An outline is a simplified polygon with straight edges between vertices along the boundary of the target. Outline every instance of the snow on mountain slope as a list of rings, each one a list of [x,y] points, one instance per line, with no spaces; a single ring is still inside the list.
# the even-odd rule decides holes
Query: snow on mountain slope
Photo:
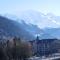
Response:
[[[44,15],[44,14],[36,11],[26,11],[20,14],[17,19],[17,16],[13,16],[13,15],[8,15],[6,17],[10,18],[20,23],[20,24],[23,24],[21,26],[24,27],[24,30],[26,30],[28,32],[33,35],[35,36],[38,35],[38,33],[41,38],[51,38],[52,37],[53,38],[53,37],[58,37],[59,38],[60,34],[59,33],[60,33],[60,31],[59,30],[60,30],[60,21],[59,20],[60,20],[60,16],[56,16],[54,14],[48,13],[47,15]],[[45,28],[49,28],[49,30],[46,29],[46,30],[44,30]],[[55,36],[55,34],[57,35]],[[41,28],[44,28],[44,29]],[[56,34],[55,31],[56,31]],[[16,17],[14,18],[14,17]],[[59,28],[59,30],[58,29]],[[12,17],[11,17],[12,16]],[[56,29],[57,28],[57,29]],[[51,31],[51,32],[50,31]],[[50,33],[49,33],[50,32]],[[53,32],[54,32],[54,33]],[[52,33],[53,33],[53,34]]]
[[[26,22],[24,23],[36,25],[40,28],[48,28],[46,27],[53,28],[59,28],[60,26],[60,16],[56,16],[53,14],[52,13],[44,14],[43,13],[31,10],[26,11],[22,12],[17,16],[10,14],[5,14],[4,16],[14,20],[21,23],[21,20],[24,20]]]
[[[52,17],[56,17],[54,15],[49,13],[50,14],[45,15],[42,13],[35,11],[25,11],[27,12],[22,12],[24,13],[20,14],[19,18],[23,20],[27,23],[29,24],[30,23],[36,25],[41,28],[45,28],[48,27],[52,28],[56,28],[60,27],[60,22],[59,22],[55,19]]]
[[[0,15],[2,16],[12,20],[16,21],[20,23],[22,23],[22,21],[19,17],[18,19],[18,16],[10,14],[3,14],[5,15]]]

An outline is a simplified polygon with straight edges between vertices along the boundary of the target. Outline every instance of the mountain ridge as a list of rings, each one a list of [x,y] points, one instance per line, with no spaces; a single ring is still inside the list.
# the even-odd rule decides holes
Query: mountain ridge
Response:
[[[59,29],[60,30],[60,24],[59,24],[60,22],[58,23],[59,20],[57,22],[57,17],[59,17],[59,16],[55,16],[54,14],[52,17],[43,14],[42,15],[39,13],[36,12],[36,13],[34,13],[36,11],[32,12],[32,13],[30,12],[31,15],[30,15],[27,13],[26,17],[24,14],[25,18],[22,17],[22,18],[20,17],[15,20],[14,21],[18,22],[20,24],[17,26],[22,27],[20,28],[21,29],[23,28],[23,31],[26,31],[26,33],[25,34],[27,34],[27,32],[29,33],[28,35],[34,36],[34,38],[36,38],[36,35],[39,35],[40,36],[40,38],[44,39],[43,38],[59,38],[60,39],[59,36],[60,36],[59,32],[60,33]],[[7,16],[7,18],[9,18],[10,19],[10,17]],[[44,28],[41,28],[41,27],[44,27]],[[28,17],[27,15],[29,15]],[[29,17],[29,16],[31,16]],[[34,18],[32,19],[32,18]],[[51,15],[51,14],[50,14]],[[12,19],[12,18],[11,18]],[[56,18],[56,19],[55,19]],[[30,20],[31,20],[31,21]],[[24,28],[23,27],[24,27]],[[50,33],[49,33],[50,32]],[[23,34],[22,34],[23,35]],[[25,37],[26,37],[26,36]]]

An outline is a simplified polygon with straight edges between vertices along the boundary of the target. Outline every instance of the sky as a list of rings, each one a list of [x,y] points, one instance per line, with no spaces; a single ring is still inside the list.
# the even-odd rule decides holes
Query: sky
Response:
[[[0,0],[0,14],[12,14],[19,15],[22,11],[33,10],[41,12],[45,14],[50,13],[52,13],[56,15],[60,16],[60,0]]]

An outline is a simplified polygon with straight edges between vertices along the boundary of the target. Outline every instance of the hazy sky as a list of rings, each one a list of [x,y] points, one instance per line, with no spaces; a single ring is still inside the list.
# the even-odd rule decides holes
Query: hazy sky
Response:
[[[60,0],[0,0],[0,14],[6,14],[7,13],[19,15],[21,11],[32,10],[41,11],[39,12],[45,13],[49,13],[47,12],[54,13],[56,15],[60,15]]]

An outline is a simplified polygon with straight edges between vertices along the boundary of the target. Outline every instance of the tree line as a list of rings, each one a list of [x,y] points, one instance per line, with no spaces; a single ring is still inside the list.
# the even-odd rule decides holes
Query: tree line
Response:
[[[32,56],[32,54],[31,45],[27,42],[21,40],[20,38],[14,37],[11,41],[10,39],[5,42],[0,42],[0,60],[28,60],[26,59]]]

